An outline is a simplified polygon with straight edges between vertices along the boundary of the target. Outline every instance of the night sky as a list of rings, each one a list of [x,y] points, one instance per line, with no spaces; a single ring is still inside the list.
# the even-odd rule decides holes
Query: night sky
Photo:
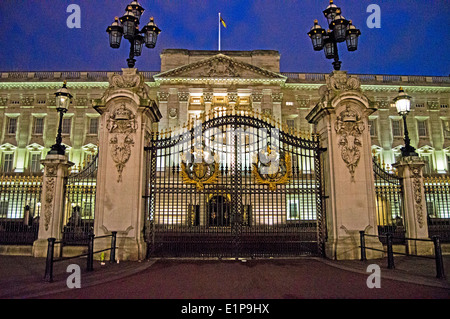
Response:
[[[160,54],[163,49],[178,48],[197,50],[218,50],[218,11],[227,23],[227,29],[222,28],[222,50],[254,50],[267,49],[280,51],[281,57],[281,72],[332,72],[331,60],[327,60],[322,52],[314,52],[307,34],[316,18],[325,29],[326,20],[321,12],[330,4],[327,0],[140,0],[141,5],[146,9],[141,20],[141,29],[153,15],[157,24],[162,30],[156,48],[152,50],[144,48],[142,56],[137,58],[136,67],[143,71],[158,71],[160,67]],[[123,16],[128,0],[0,0],[0,71],[115,71],[125,67],[130,43],[123,41],[121,49],[110,49],[106,29],[114,20],[114,16]],[[447,34],[450,23],[450,0],[404,0],[400,1],[370,0],[334,0],[342,9],[343,15],[362,31],[358,52],[348,52],[345,43],[339,44],[343,70],[363,74],[434,75],[448,76],[450,72],[450,60],[449,56],[450,38]],[[81,28],[68,29],[66,21],[70,14],[65,11],[70,4],[78,4],[81,10]],[[381,10],[381,28],[369,28],[366,22],[371,13],[366,10],[370,4],[377,4]]]

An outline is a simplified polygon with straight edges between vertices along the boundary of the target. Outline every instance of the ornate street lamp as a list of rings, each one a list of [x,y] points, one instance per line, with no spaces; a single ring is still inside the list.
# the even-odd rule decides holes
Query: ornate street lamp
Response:
[[[341,14],[341,9],[334,4],[332,0],[330,0],[330,4],[323,13],[328,23],[328,30],[326,31],[319,25],[317,20],[314,21],[314,25],[308,33],[309,37],[311,38],[314,50],[319,51],[323,49],[327,59],[334,59],[333,65],[335,70],[340,70],[342,62],[339,60],[339,56],[337,44],[346,41],[348,51],[356,51],[358,46],[358,39],[361,34],[361,31],[352,25],[351,21],[344,18]]]
[[[117,49],[120,48],[122,36],[130,42],[130,52],[129,57],[127,60],[129,68],[134,68],[136,61],[134,57],[142,55],[142,48],[144,43],[147,48],[155,48],[157,37],[161,31],[156,25],[152,16],[149,23],[140,31],[139,30],[140,19],[145,9],[136,1],[132,1],[127,7],[124,15],[120,18],[116,17],[114,22],[109,26],[106,31],[109,35],[109,40],[111,48]]]
[[[48,154],[65,155],[65,147],[62,143],[62,124],[64,115],[68,110],[71,100],[73,96],[67,88],[66,86],[67,82],[64,82],[63,87],[55,93],[56,99],[56,109],[60,116],[59,120],[58,133],[56,138],[56,142],[51,148]]]
[[[410,140],[408,131],[407,126],[406,117],[410,111],[411,101],[411,97],[406,94],[402,88],[400,88],[398,96],[394,100],[396,108],[398,113],[402,116],[404,124],[405,146],[401,150],[403,157],[412,156],[417,156],[419,155],[415,152],[415,148],[410,145]]]

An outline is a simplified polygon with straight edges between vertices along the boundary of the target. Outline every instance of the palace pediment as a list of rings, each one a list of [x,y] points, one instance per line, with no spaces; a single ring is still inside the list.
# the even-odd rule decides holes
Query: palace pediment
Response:
[[[239,61],[231,57],[222,54],[218,54],[212,57],[163,72],[154,76],[155,82],[189,81],[194,81],[198,80],[202,81],[249,82],[277,82],[284,83],[287,78],[281,74],[270,71],[254,65]]]

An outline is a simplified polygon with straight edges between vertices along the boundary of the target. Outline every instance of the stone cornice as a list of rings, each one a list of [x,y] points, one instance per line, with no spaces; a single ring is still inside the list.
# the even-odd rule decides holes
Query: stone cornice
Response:
[[[446,87],[436,86],[415,86],[403,85],[402,87],[408,92],[415,93],[428,93],[433,94],[446,93],[450,93],[450,86]],[[377,85],[375,84],[367,85],[361,84],[361,91],[373,92],[398,93],[399,87],[398,85]],[[286,83],[283,87],[287,89],[298,90],[317,90],[326,83],[317,83],[313,84],[305,83]]]
[[[189,84],[193,85],[197,84],[208,85],[231,85],[240,84],[253,85],[257,84],[270,85],[278,85],[280,86],[284,84],[285,79],[272,79],[268,78],[266,79],[260,78],[262,79],[254,78],[256,79],[248,78],[220,78],[202,77],[198,78],[190,77],[180,77],[178,78],[175,77],[171,78],[162,78],[156,80],[156,86],[164,84],[178,85],[183,84]]]
[[[0,82],[0,90],[22,89],[27,90],[43,89],[54,90],[58,90],[61,86],[61,81],[53,82]],[[104,89],[108,88],[109,82],[70,82],[66,85],[71,89],[95,89],[97,88]]]

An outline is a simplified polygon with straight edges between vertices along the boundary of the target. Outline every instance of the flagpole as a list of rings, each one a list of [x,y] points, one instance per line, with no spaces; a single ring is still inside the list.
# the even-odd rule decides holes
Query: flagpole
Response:
[[[219,28],[218,43],[218,51],[221,51],[221,14],[219,11],[219,20],[218,18]]]

